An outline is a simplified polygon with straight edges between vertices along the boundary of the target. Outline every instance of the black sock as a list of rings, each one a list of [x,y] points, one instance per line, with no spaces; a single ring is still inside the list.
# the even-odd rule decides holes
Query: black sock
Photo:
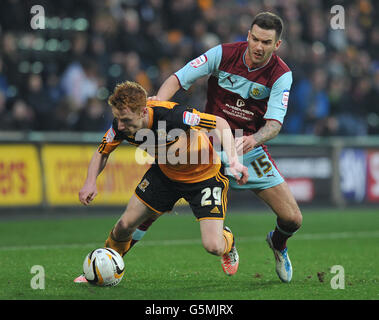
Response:
[[[274,248],[281,251],[285,249],[287,245],[287,239],[291,237],[299,228],[294,226],[293,225],[284,223],[277,219],[277,226],[276,226],[273,234],[271,239],[273,244]]]

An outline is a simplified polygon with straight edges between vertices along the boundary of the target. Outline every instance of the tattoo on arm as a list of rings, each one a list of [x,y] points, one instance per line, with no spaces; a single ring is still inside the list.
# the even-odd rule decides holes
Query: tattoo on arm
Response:
[[[282,125],[278,122],[274,120],[267,120],[265,125],[256,132],[253,136],[257,143],[256,145],[259,145],[264,143],[272,139],[277,136],[281,129]]]

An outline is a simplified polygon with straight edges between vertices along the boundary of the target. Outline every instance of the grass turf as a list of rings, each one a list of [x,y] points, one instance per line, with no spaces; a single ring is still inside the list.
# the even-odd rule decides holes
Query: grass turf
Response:
[[[124,257],[126,272],[121,284],[112,288],[103,288],[90,285],[73,283],[73,279],[82,272],[82,263],[87,253],[97,247],[101,247],[118,216],[8,221],[0,221],[0,299],[23,300],[90,300],[94,299],[129,300],[282,300],[379,300],[378,248],[379,240],[379,213],[377,209],[352,209],[348,210],[303,210],[303,227],[288,243],[289,253],[294,269],[293,281],[288,284],[280,283],[274,269],[274,256],[265,242],[266,233],[274,228],[275,220],[271,213],[248,214],[230,211],[225,224],[230,226],[235,234],[240,258],[239,272],[232,277],[225,276],[220,265],[219,258],[206,253],[201,244],[199,226],[191,214],[168,214],[159,219],[140,242]],[[345,274],[345,289],[331,289],[331,280],[336,274],[330,273],[333,265],[343,266]],[[43,266],[45,273],[45,289],[31,289],[31,280],[36,275],[30,272],[34,265]]]

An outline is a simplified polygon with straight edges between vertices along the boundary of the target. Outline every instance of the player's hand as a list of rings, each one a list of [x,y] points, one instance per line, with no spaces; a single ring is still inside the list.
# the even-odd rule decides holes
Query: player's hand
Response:
[[[160,101],[160,99],[156,96],[151,96],[146,99],[149,101]]]
[[[230,173],[234,176],[236,180],[239,185],[243,185],[246,184],[247,181],[249,176],[248,172],[248,168],[243,165],[238,161],[233,161],[235,162],[230,163],[228,169]]]
[[[254,148],[257,143],[252,134],[249,136],[245,136],[236,138],[235,140],[235,144],[238,156],[239,155],[244,154],[254,149]]]
[[[98,193],[97,190],[96,183],[94,184],[87,184],[87,182],[79,192],[79,199],[82,204],[87,205],[95,198]]]

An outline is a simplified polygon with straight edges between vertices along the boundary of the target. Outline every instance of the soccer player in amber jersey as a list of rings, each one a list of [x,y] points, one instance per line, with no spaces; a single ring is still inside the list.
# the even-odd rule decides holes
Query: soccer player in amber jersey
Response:
[[[186,199],[199,222],[203,246],[210,253],[221,257],[222,268],[226,274],[231,275],[237,271],[239,259],[231,230],[223,225],[227,201],[228,179],[220,172],[221,162],[205,132],[213,130],[226,152],[230,163],[231,173],[241,185],[247,182],[248,176],[247,168],[240,163],[238,159],[230,126],[223,118],[199,112],[195,109],[178,105],[171,102],[147,101],[146,91],[137,83],[127,81],[117,86],[109,101],[114,117],[113,124],[104,136],[102,143],[91,159],[85,183],[79,194],[79,200],[87,206],[97,194],[96,179],[105,166],[110,153],[124,140],[145,150],[155,157],[155,162],[144,175],[131,198],[125,211],[110,233],[105,243],[106,247],[113,248],[123,256],[130,248],[132,234],[141,223],[147,219],[161,215],[165,212],[171,211],[175,203],[181,198]],[[74,281],[83,282],[83,275]],[[176,154],[185,154],[181,159]]]
[[[206,107],[205,112],[219,116],[227,120],[231,128],[237,133],[237,129],[243,129],[243,134],[239,137],[236,133],[236,144],[238,152],[243,151],[243,164],[249,168],[249,181],[243,186],[237,184],[233,177],[229,177],[231,189],[250,189],[270,207],[277,216],[276,230],[269,232],[266,239],[275,256],[276,264],[276,271],[282,282],[289,282],[292,277],[292,266],[287,251],[287,239],[291,236],[300,228],[302,221],[302,216],[299,208],[287,184],[279,172],[264,143],[273,138],[279,133],[286,113],[290,90],[292,82],[292,72],[284,62],[275,52],[280,46],[283,26],[282,21],[278,16],[268,12],[259,13],[254,19],[247,36],[247,41],[219,45],[211,49],[199,57],[191,61],[165,81],[153,99],[160,100],[168,100],[181,88],[188,90],[197,79],[209,75]],[[140,240],[153,221],[148,219],[139,227],[134,235],[135,241]],[[221,153],[222,160],[226,166],[228,162]]]

